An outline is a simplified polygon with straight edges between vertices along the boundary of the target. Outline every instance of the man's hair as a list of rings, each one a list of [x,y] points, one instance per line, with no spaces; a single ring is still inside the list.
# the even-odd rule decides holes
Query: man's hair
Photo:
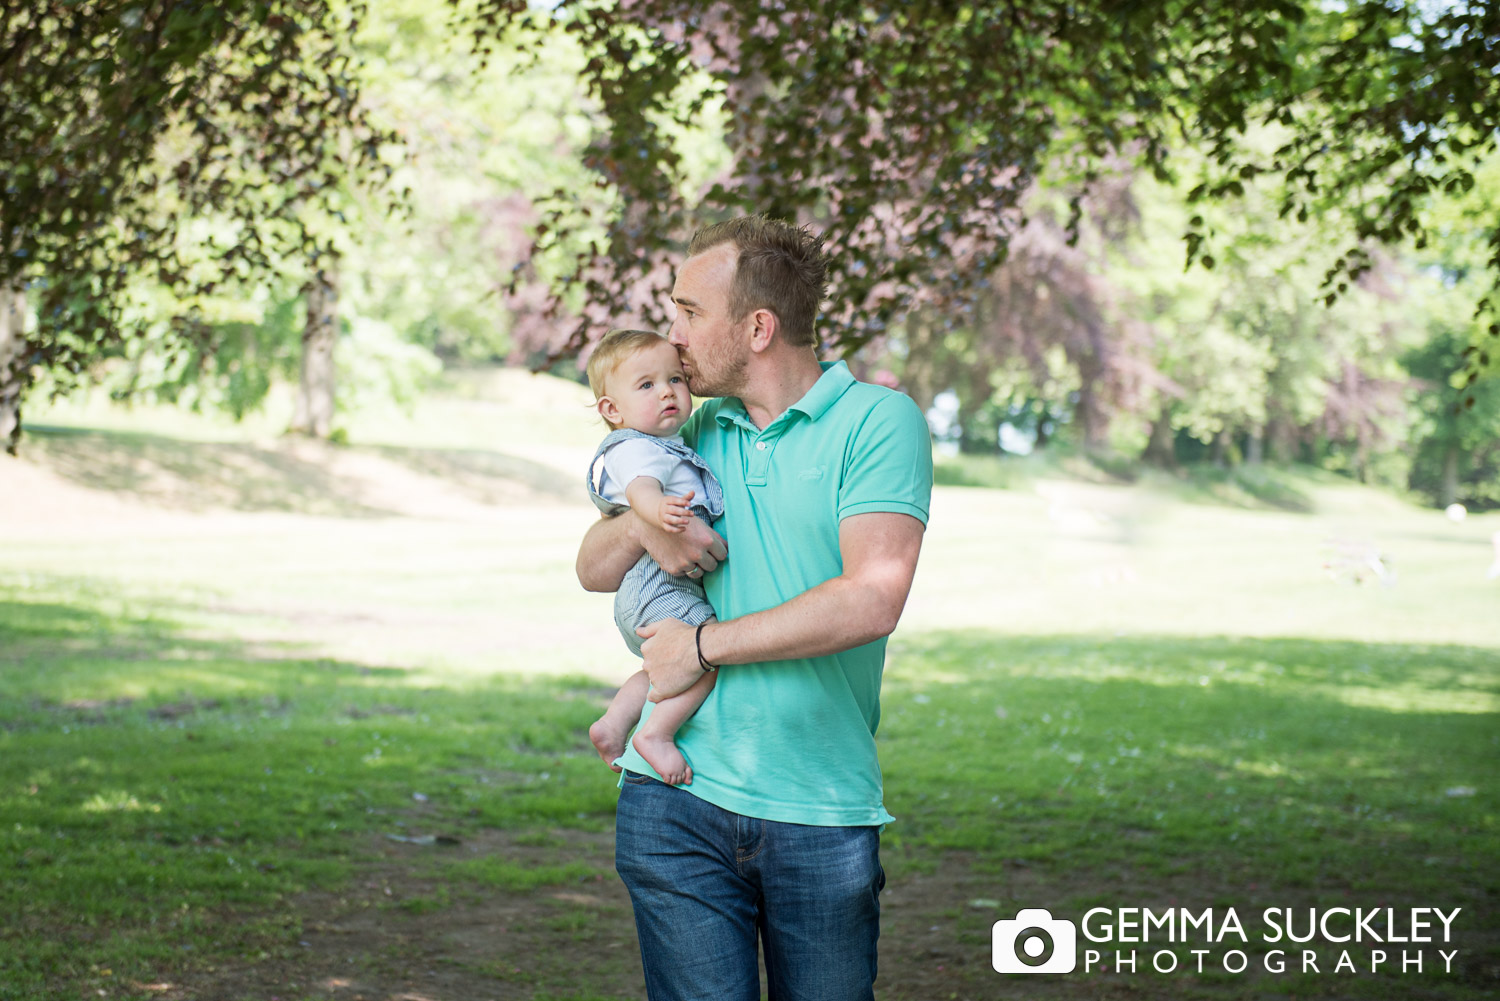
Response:
[[[724,221],[698,230],[689,245],[689,256],[696,256],[726,242],[734,245],[738,252],[737,266],[727,299],[732,320],[738,321],[756,309],[768,309],[779,318],[786,343],[800,347],[816,345],[815,327],[819,306],[827,291],[827,264],[821,238],[806,228],[756,215]]]
[[[629,356],[638,351],[664,342],[665,338],[658,332],[634,329],[613,329],[609,330],[593,350],[586,367],[587,378],[596,400],[605,395],[605,382],[609,375]]]

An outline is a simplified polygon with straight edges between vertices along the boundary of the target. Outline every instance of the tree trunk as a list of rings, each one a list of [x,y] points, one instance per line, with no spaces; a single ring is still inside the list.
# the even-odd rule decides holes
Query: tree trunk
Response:
[[[1247,442],[1246,463],[1250,465],[1258,465],[1263,462],[1265,451],[1265,437],[1260,430],[1252,429],[1249,434]]]
[[[1268,423],[1265,433],[1266,450],[1274,462],[1285,465],[1293,462],[1295,458],[1293,446],[1293,429],[1289,422],[1280,418],[1272,418]]]
[[[1356,446],[1354,459],[1356,478],[1361,484],[1368,484],[1370,480],[1370,451],[1367,432],[1362,422],[1358,429],[1356,437]]]
[[[1083,449],[1090,454],[1098,454],[1106,451],[1108,421],[1098,394],[1095,378],[1099,373],[1091,369],[1087,370],[1080,366],[1081,381],[1075,413],[1081,426]]]
[[[1456,442],[1450,442],[1445,447],[1442,459],[1439,492],[1439,505],[1445,508],[1457,501],[1458,489],[1460,451]]]
[[[979,408],[979,413],[961,411],[959,421],[960,436],[958,449],[965,454],[988,455],[1000,454],[998,422],[993,419],[992,413]]]
[[[1229,467],[1230,435],[1228,428],[1224,428],[1217,433],[1213,440],[1211,458],[1214,466],[1223,469]]]
[[[23,363],[26,305],[24,289],[0,284],[0,442],[7,453],[15,456],[20,436],[20,408],[22,391],[24,387]]]
[[[913,310],[906,317],[907,356],[903,371],[903,387],[924,413],[931,409],[938,391],[932,357],[935,346],[928,318],[918,310]]]
[[[1175,433],[1172,427],[1169,406],[1164,402],[1160,408],[1156,419],[1152,421],[1149,440],[1142,458],[1148,463],[1163,469],[1175,469],[1177,465],[1175,453]]]
[[[338,296],[338,276],[336,271],[319,269],[307,289],[307,317],[304,329],[300,387],[291,432],[326,439],[332,431],[335,393],[335,369],[334,354],[338,330],[337,300]]]

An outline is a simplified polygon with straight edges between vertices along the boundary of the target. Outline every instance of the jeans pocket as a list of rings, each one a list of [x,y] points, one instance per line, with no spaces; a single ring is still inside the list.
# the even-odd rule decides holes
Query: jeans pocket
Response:
[[[622,779],[625,784],[634,785],[638,785],[661,784],[658,780],[650,776],[637,773],[628,770],[624,770]]]

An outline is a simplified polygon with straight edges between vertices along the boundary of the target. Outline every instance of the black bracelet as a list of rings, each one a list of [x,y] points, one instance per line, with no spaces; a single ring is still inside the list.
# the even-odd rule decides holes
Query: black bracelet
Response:
[[[707,662],[703,654],[701,646],[701,636],[704,626],[708,624],[708,619],[697,626],[695,634],[695,642],[699,664],[702,671],[710,673],[718,671],[718,667]]]

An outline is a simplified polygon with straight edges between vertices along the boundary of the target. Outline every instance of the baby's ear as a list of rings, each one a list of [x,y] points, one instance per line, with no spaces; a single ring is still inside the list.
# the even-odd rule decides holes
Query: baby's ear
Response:
[[[610,426],[617,426],[620,421],[620,411],[616,404],[608,395],[600,397],[596,403],[597,412]]]

